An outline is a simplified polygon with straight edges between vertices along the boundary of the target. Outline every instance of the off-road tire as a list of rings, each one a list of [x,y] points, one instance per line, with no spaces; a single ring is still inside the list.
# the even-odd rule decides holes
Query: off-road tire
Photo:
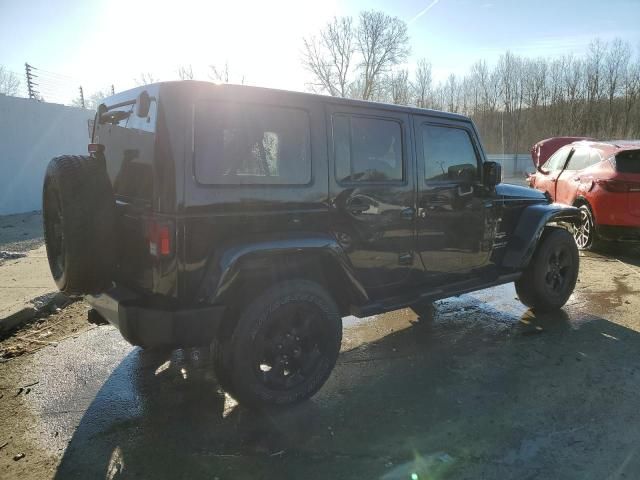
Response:
[[[315,282],[303,279],[280,282],[262,292],[241,311],[230,336],[221,335],[214,347],[214,363],[219,382],[224,389],[242,405],[257,409],[294,404],[310,398],[321,388],[328,378],[338,357],[342,336],[342,322],[339,308],[325,288]],[[322,329],[323,347],[318,357],[316,366],[301,383],[291,388],[277,389],[268,386],[262,378],[263,373],[258,373],[255,356],[257,340],[261,335],[262,329],[266,329],[283,308],[293,308],[297,306],[313,310],[314,314],[313,326]]]
[[[529,264],[519,279],[515,281],[516,292],[521,302],[536,312],[542,313],[557,310],[564,305],[574,290],[578,275],[579,267],[579,260],[578,249],[572,234],[561,228],[549,228],[543,235]],[[563,265],[558,267],[555,263]]]
[[[44,236],[51,272],[58,288],[67,295],[82,295],[101,292],[110,285],[115,261],[115,203],[111,185],[103,163],[91,157],[66,155],[52,158],[46,170],[43,189],[43,212]]]

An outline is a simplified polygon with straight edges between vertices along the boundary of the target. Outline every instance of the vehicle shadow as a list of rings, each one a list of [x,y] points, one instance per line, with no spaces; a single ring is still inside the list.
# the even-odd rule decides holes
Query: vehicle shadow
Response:
[[[640,266],[640,246],[635,244],[620,242],[604,242],[591,252],[588,252],[588,255],[603,256],[609,258],[613,258],[636,266]]]
[[[283,410],[252,412],[238,406],[221,391],[212,372],[208,351],[196,350],[148,354],[137,349],[128,354],[106,380],[83,417],[68,446],[54,478],[84,478],[386,478],[443,478],[451,476],[458,478],[605,478],[614,472],[640,472],[637,444],[640,440],[639,415],[634,403],[640,390],[640,336],[634,331],[600,317],[566,311],[537,316],[530,312],[502,323],[502,328],[487,329],[482,320],[495,313],[472,301],[456,318],[436,314],[403,329],[343,352],[332,378],[314,400]],[[132,401],[120,401],[123,379],[132,379]],[[384,317],[374,320],[384,327]]]

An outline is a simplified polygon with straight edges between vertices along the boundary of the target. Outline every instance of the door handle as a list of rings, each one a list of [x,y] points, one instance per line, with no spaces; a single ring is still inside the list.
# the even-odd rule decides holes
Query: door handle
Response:
[[[401,218],[404,220],[413,220],[415,214],[415,210],[411,207],[410,207],[403,209],[401,212]]]
[[[461,197],[467,196],[472,194],[474,192],[474,188],[473,185],[469,185],[468,190],[462,190],[461,185],[458,185],[457,190],[458,196]]]
[[[357,200],[356,201],[352,201],[347,203],[347,209],[353,214],[361,214],[369,210],[370,206],[370,205],[364,202]]]

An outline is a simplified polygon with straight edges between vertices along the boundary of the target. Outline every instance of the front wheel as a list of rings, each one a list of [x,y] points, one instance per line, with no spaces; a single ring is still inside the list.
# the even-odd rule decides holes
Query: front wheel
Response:
[[[328,378],[338,357],[342,335],[342,322],[338,307],[326,290],[317,283],[306,280],[280,282],[263,292],[242,311],[230,337],[217,346],[223,350],[215,357],[217,373],[224,373],[221,383],[239,403],[256,408],[292,404],[308,399],[321,388]]]
[[[592,214],[590,208],[586,205],[582,205],[579,207],[580,213],[580,224],[574,229],[574,237],[577,247],[581,250],[591,250],[597,242],[595,227]]]
[[[537,312],[547,312],[559,309],[565,304],[575,287],[579,269],[579,258],[577,245],[571,234],[564,229],[554,228],[544,234],[532,259],[520,278],[515,283],[516,291],[521,302]]]

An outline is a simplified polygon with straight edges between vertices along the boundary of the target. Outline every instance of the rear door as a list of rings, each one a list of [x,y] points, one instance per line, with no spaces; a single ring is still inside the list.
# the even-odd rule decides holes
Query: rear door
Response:
[[[412,272],[423,270],[420,261],[415,254],[414,236],[415,230],[415,192],[412,143],[408,115],[401,112],[340,105],[327,105],[328,128],[331,134],[329,181],[330,197],[330,221],[331,229],[349,258],[361,281],[372,297],[376,298],[378,291],[386,297],[394,290],[411,283]]]
[[[424,264],[427,282],[468,279],[472,273],[479,273],[488,263],[495,235],[496,215],[496,206],[491,193],[486,191],[481,182],[482,158],[478,141],[470,122],[448,121],[415,115],[414,120],[417,150],[418,186],[417,246]]]

